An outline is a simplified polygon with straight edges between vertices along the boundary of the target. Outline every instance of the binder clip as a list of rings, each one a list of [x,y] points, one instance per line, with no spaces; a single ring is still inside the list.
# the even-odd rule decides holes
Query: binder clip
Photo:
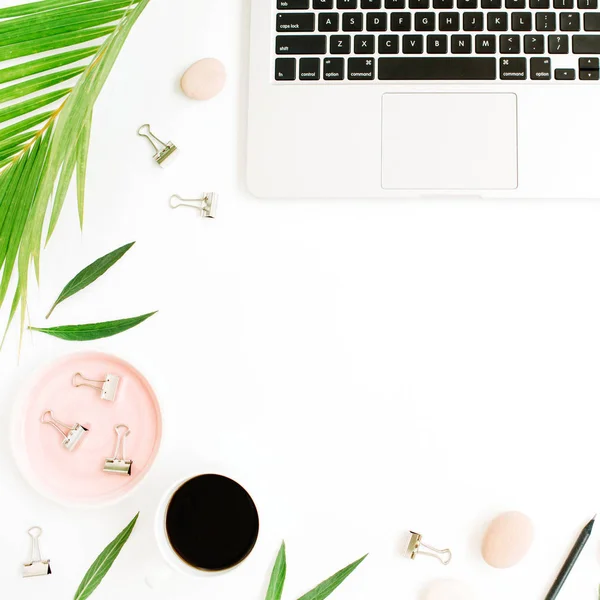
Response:
[[[31,539],[31,557],[30,562],[23,565],[22,572],[23,577],[25,578],[50,575],[52,573],[49,560],[42,560],[39,545],[39,539],[44,531],[38,526],[30,528],[27,532]]]
[[[429,556],[436,558],[444,565],[448,565],[451,561],[452,557],[452,553],[449,549],[439,550],[427,545],[422,542],[422,535],[411,531],[411,535],[406,553],[408,558],[415,560],[418,554]],[[423,552],[422,548],[427,550]]]
[[[119,376],[112,374],[108,374],[105,380],[93,380],[85,378],[82,374],[78,372],[72,377],[72,386],[77,387],[85,386],[101,391],[100,398],[105,401],[114,402],[116,398],[117,390],[120,380]],[[92,385],[96,383],[101,384],[103,386]]]
[[[218,201],[218,194],[213,192],[206,193],[203,193],[202,197],[198,199],[184,199],[177,195],[171,196],[170,201],[171,208],[177,208],[181,206],[185,206],[197,209],[201,211],[201,216],[212,219],[216,217]]]
[[[174,155],[177,151],[177,147],[171,142],[165,143],[153,134],[148,124],[144,124],[139,128],[137,132],[139,136],[147,138],[155,150],[156,152],[153,158],[157,163],[160,166],[164,168],[170,162],[171,162]]]
[[[64,423],[56,419],[53,414],[53,411],[49,410],[44,412],[41,418],[42,423],[53,427],[60,433],[63,438],[62,445],[69,451],[73,451],[81,441],[84,436],[89,430],[85,427],[77,423],[70,425]]]
[[[104,472],[131,476],[132,464],[133,460],[127,460],[126,457],[125,442],[131,431],[128,426],[122,424],[116,426],[115,429],[117,436],[117,441],[113,457],[105,459]]]

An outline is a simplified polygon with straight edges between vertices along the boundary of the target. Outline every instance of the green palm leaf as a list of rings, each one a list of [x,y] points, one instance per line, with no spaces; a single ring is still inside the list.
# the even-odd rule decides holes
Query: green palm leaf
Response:
[[[41,0],[0,9],[0,124],[6,123],[0,130],[0,309],[12,288],[14,293],[8,319],[9,324],[21,308],[21,332],[24,326],[30,269],[33,263],[38,282],[40,274],[40,255],[46,214],[51,212],[46,241],[51,237],[60,216],[72,176],[77,175],[77,205],[81,224],[83,223],[85,180],[94,105],[130,31],[150,0]]]

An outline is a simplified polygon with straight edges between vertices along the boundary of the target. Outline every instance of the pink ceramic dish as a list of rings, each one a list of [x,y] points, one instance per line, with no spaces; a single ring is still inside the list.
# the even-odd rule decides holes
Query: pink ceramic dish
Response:
[[[159,449],[162,432],[162,416],[156,395],[145,377],[130,364],[117,357],[97,352],[86,352],[65,356],[35,374],[32,380],[15,407],[13,423],[13,449],[22,473],[31,485],[44,496],[68,506],[101,506],[119,501],[135,489],[151,468]],[[126,458],[133,461],[131,476],[103,472],[105,458],[113,457],[117,437],[114,427],[121,424],[127,425],[132,430],[126,441]],[[79,445],[71,452],[63,447],[61,434],[50,426],[41,423],[41,415],[48,410],[52,410],[56,418],[68,424],[78,423],[89,429]],[[72,377],[79,372],[89,379],[104,380],[108,373],[121,377],[115,402],[100,399],[100,391],[86,387],[75,388],[72,384]]]

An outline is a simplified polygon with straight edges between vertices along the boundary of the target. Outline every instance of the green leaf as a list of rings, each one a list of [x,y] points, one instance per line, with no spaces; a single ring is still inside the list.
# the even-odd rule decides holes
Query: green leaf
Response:
[[[14,44],[0,48],[0,60],[8,60],[17,58],[35,53],[63,48],[75,45],[91,40],[106,36],[115,31],[115,26],[109,26],[105,27],[98,27],[81,31],[71,32],[54,35],[37,40],[36,39],[20,43]]]
[[[89,286],[112,267],[117,262],[122,258],[125,254],[136,242],[132,242],[121,247],[101,257],[89,265],[77,274],[64,288],[50,310],[46,318],[49,318],[56,307],[70,297]]]
[[[31,94],[56,85],[73,78],[79,75],[85,71],[85,67],[79,67],[68,69],[41,76],[37,78],[28,80],[0,89],[0,102],[6,102]]]
[[[44,112],[18,122],[11,126],[0,129],[0,142],[6,140],[39,124],[48,120],[52,113],[50,112]]]
[[[285,543],[282,542],[271,576],[270,582],[265,600],[281,600],[283,590],[286,577],[287,566],[286,561]]]
[[[51,328],[43,328],[29,327],[30,330],[47,334],[68,341],[89,341],[113,336],[128,330],[140,324],[158,312],[156,311],[141,316],[119,320],[90,324],[62,326]]]
[[[85,48],[78,49],[19,64],[0,70],[0,83],[5,83],[68,65],[84,59],[97,53],[99,46],[93,46]]]
[[[366,559],[367,554],[360,559],[341,570],[306,594],[302,596],[299,600],[322,600],[330,596],[361,563]]]
[[[69,89],[62,89],[38,96],[26,101],[8,106],[9,107],[0,110],[0,122],[8,121],[51,104],[69,94],[73,90]]]
[[[87,161],[89,149],[91,131],[92,115],[91,110],[83,122],[81,133],[78,139],[76,151],[77,169],[77,200],[80,229],[83,230],[85,195],[85,183],[87,167]]]
[[[94,562],[86,574],[75,594],[74,600],[86,600],[96,589],[106,575],[128,540],[135,526],[139,516],[139,512],[126,527],[103,551]]]
[[[41,12],[59,7],[71,5],[80,4],[88,0],[41,0],[43,1],[27,3],[0,9],[0,18],[6,18],[13,17]]]

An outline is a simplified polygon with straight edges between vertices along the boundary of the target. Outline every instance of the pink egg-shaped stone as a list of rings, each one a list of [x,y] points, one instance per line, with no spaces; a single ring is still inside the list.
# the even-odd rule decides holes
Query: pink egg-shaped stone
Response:
[[[192,99],[199,100],[207,100],[212,98],[219,94],[224,87],[226,79],[226,73],[224,65],[219,60],[212,58],[206,58],[196,62],[187,69],[181,80],[181,88],[185,95]]]
[[[500,515],[490,523],[483,539],[482,548],[482,555],[486,563],[494,568],[505,569],[517,565],[527,554],[532,544],[534,536],[534,530],[532,522],[527,516],[519,512],[508,512]]]

